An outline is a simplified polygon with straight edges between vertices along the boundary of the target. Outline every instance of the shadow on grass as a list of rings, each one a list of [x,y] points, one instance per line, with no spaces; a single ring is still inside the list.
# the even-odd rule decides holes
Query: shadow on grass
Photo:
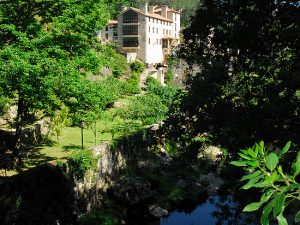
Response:
[[[43,148],[35,148],[30,150],[28,156],[22,158],[22,163],[21,170],[31,169],[29,168],[40,166],[49,162],[58,159],[55,157],[51,157],[43,153],[41,153],[41,149]]]
[[[45,146],[52,147],[58,144],[57,143],[57,142],[48,137],[44,137],[41,142],[38,143],[38,146]]]
[[[79,150],[81,150],[82,146],[81,145],[77,145],[71,144],[72,145],[67,145],[62,147],[64,151]]]

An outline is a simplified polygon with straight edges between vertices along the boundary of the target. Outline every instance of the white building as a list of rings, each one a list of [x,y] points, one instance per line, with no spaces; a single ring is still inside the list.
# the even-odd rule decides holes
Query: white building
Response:
[[[149,66],[159,64],[163,64],[167,61],[167,57],[171,52],[172,47],[180,43],[180,12],[166,6],[150,6],[146,3],[142,3],[140,9],[129,7],[123,7],[121,12],[118,17],[118,21],[110,20],[106,30],[101,32],[98,36],[102,41],[118,42],[120,48],[120,52],[126,55],[129,62],[139,59]]]

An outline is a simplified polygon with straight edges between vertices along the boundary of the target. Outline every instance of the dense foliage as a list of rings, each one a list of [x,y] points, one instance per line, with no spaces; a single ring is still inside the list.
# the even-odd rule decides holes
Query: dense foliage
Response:
[[[184,135],[194,137],[204,132],[212,133],[215,141],[229,147],[233,150],[238,147],[248,145],[257,140],[263,139],[268,142],[280,140],[284,142],[290,139],[298,143],[299,137],[299,99],[300,81],[299,77],[300,59],[300,12],[299,1],[261,1],[257,0],[241,1],[209,1],[203,0],[192,20],[190,27],[184,30],[184,41],[181,46],[178,56],[187,61],[191,66],[196,65],[200,67],[201,73],[190,75],[188,83],[188,93],[177,106],[173,106],[174,110],[170,123],[172,124],[171,135],[176,136]],[[182,130],[182,126],[189,128]]]
[[[113,1],[99,0],[78,1],[74,0],[42,1],[33,0],[29,1],[15,0],[1,2],[0,15],[0,88],[1,97],[0,102],[2,112],[6,105],[7,99],[11,99],[17,106],[17,117],[15,122],[16,132],[16,141],[14,153],[17,158],[21,146],[20,137],[24,126],[37,120],[36,112],[43,112],[43,116],[56,117],[61,109],[67,107],[74,124],[78,123],[88,113],[101,111],[109,103],[120,96],[120,84],[114,79],[102,80],[103,68],[109,68],[115,77],[129,74],[129,68],[124,57],[120,55],[110,46],[99,46],[96,40],[95,33],[101,27],[105,26],[110,17],[109,10]]]
[[[279,225],[287,225],[288,223],[284,216],[284,210],[288,207],[294,207],[293,203],[297,202],[299,205],[300,196],[299,198],[300,192],[299,191],[300,185],[297,178],[300,173],[300,152],[297,156],[290,168],[286,168],[279,162],[284,163],[284,157],[290,148],[291,142],[287,143],[284,148],[277,152],[271,151],[264,146],[264,142],[260,142],[251,148],[240,151],[241,160],[230,162],[234,165],[244,167],[249,173],[240,180],[244,181],[248,181],[242,188],[244,189],[257,188],[261,189],[262,194],[259,202],[255,202],[248,205],[244,208],[244,212],[249,212],[256,211],[264,205],[260,222],[264,225],[269,225],[269,214],[273,211],[273,217],[277,219]],[[300,210],[295,217],[295,221],[296,223],[300,222]]]

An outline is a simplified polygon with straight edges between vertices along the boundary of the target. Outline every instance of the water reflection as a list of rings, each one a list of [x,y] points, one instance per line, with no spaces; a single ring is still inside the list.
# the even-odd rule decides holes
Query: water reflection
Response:
[[[175,211],[170,214],[168,218],[162,218],[160,221],[160,225],[254,225],[259,224],[253,216],[248,215],[241,213],[241,208],[238,203],[235,202],[232,196],[218,197],[220,196],[210,196],[206,202],[202,204],[197,206],[193,211],[189,213],[181,211]]]

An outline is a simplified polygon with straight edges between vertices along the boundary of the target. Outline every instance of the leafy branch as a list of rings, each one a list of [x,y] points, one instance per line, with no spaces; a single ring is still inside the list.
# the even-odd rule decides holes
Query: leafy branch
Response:
[[[300,151],[292,165],[291,172],[289,173],[283,171],[283,167],[280,165],[280,161],[290,148],[292,142],[288,142],[279,152],[275,152],[266,150],[263,140],[262,142],[256,144],[251,148],[239,151],[240,160],[231,162],[232,165],[243,167],[250,173],[242,177],[241,181],[247,181],[247,183],[241,187],[246,190],[252,188],[256,188],[261,189],[262,194],[259,202],[254,202],[246,206],[243,211],[246,212],[250,212],[255,211],[263,207],[260,221],[262,225],[269,225],[269,216],[272,211],[273,217],[277,219],[279,225],[289,225],[283,214],[286,207],[296,200],[300,200],[300,184],[296,181],[296,177],[300,174]],[[295,216],[295,223],[300,222],[300,209]]]

